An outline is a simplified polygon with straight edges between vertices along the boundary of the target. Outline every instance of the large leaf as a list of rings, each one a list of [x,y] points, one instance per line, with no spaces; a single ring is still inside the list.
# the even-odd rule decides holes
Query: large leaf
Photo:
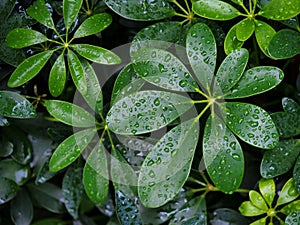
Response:
[[[0,115],[7,117],[18,118],[24,118],[22,119],[28,118],[32,118],[36,117],[36,112],[34,108],[30,102],[25,98],[17,93],[9,91],[0,91],[0,106],[1,104],[0,111]]]
[[[249,39],[253,33],[255,29],[255,24],[253,19],[245,18],[247,19],[242,20],[241,22],[237,24],[236,31],[236,35],[239,41],[245,41]]]
[[[273,20],[285,20],[293,17],[298,15],[300,12],[300,7],[299,0],[273,0],[264,6],[260,12],[260,15]]]
[[[64,123],[75,127],[90,127],[95,126],[95,118],[88,112],[84,109],[78,106],[68,102],[57,100],[46,100],[45,103],[46,108],[49,113],[55,118]]]
[[[20,186],[26,183],[30,178],[31,173],[30,168],[28,165],[21,165],[13,160],[11,159],[0,160],[0,171],[1,177],[5,177],[13,181]]]
[[[209,175],[212,180],[217,187],[222,191],[226,193],[231,193],[239,187],[241,183],[243,177],[244,171],[244,159],[242,150],[240,144],[232,133],[221,120],[217,115],[214,115],[209,117],[206,123],[203,139],[203,155],[206,168]]]
[[[236,33],[237,28],[242,21],[240,21],[240,22],[231,27],[227,34],[225,38],[224,45],[224,50],[226,54],[230,54],[233,51],[239,49],[243,46],[244,42],[239,40],[238,39]]]
[[[5,203],[9,201],[15,197],[19,189],[19,186],[13,181],[9,179],[4,177],[0,177],[0,205]]]
[[[275,187],[275,183],[273,179],[261,179],[259,182],[259,189],[262,195],[266,202],[269,206],[269,207],[273,207],[273,205],[272,205],[275,195],[275,191],[276,191]]]
[[[173,121],[193,106],[193,101],[189,98],[171,92],[155,91],[141,91],[129,95],[114,104],[108,114],[107,119],[108,127],[116,133],[123,134],[138,134],[150,132],[162,128]]]
[[[141,203],[147,207],[158,207],[163,205],[172,199],[177,195],[187,179],[190,171],[195,149],[198,141],[199,131],[199,123],[197,118],[194,118],[178,125],[163,136],[151,150],[144,161],[140,171],[138,183],[138,190]]]
[[[276,86],[283,80],[284,76],[284,74],[282,70],[276,67],[268,66],[258,66],[260,67],[255,67],[250,69],[245,72],[237,84],[232,88],[230,92],[225,95],[226,100],[227,99],[242,98],[251,96],[259,94],[267,91],[270,90]]]
[[[30,225],[33,218],[33,206],[30,198],[26,190],[24,189],[22,189],[12,201],[11,204],[10,210],[12,221],[13,221],[15,225]]]
[[[55,172],[56,172],[64,168],[73,162],[78,158],[80,154],[85,148],[87,146],[94,136],[96,131],[93,129],[88,129],[77,132],[66,139],[57,147],[52,156],[49,163],[50,171]]]
[[[222,104],[223,115],[227,115],[224,119],[228,127],[240,138],[247,143],[260,148],[267,149],[272,149],[277,146],[279,140],[279,136],[277,132],[276,127],[272,120],[270,116],[266,111],[259,107],[251,104],[246,103],[232,102],[228,102]]]
[[[112,17],[109,14],[105,13],[100,13],[102,14],[97,14],[90,17],[85,20],[76,31],[74,35],[74,38],[79,38],[95,34],[102,31],[110,25],[112,21]]]
[[[65,26],[67,30],[68,31],[71,26],[76,19],[77,16],[81,7],[83,0],[64,0],[63,3],[63,14]]]
[[[106,5],[115,12],[125,18],[132,20],[138,20],[145,21],[158,20],[170,17],[174,15],[175,15],[175,11],[168,2],[169,1],[163,0],[154,0],[156,1],[148,0],[105,0]]]
[[[223,1],[217,0],[196,0],[198,1],[193,1],[193,11],[198,15],[209,19],[218,20],[228,20],[232,19],[236,17],[240,14],[238,10],[229,4]]]
[[[293,174],[294,184],[296,187],[299,193],[300,193],[300,158],[298,155],[298,157],[295,164],[293,171]]]
[[[58,56],[54,64],[51,69],[49,76],[48,87],[49,85],[49,90],[52,96],[56,97],[60,95],[63,91],[65,86],[66,80],[66,67],[64,58],[64,54],[60,54],[62,55]]]
[[[53,52],[53,51],[48,50],[37,54],[28,58],[20,64],[11,76],[8,82],[8,86],[11,87],[16,87],[20,86],[30,80],[37,75],[47,62],[51,56]]]
[[[281,207],[280,212],[286,215],[288,215],[292,212],[295,211],[299,211],[300,207],[300,200],[295,200],[290,203],[286,205],[282,208]]]
[[[189,61],[196,76],[205,89],[208,90],[211,84],[216,64],[216,56],[217,52],[215,39],[211,30],[206,24],[202,23],[196,23],[188,32],[186,42],[186,49]]]
[[[265,55],[269,56],[268,48],[269,44],[276,32],[270,25],[262,21],[258,20],[254,21],[256,22],[255,34],[258,45]]]
[[[286,217],[285,222],[286,225],[296,225],[300,224],[300,211],[297,211],[293,212]]]
[[[285,204],[292,201],[296,199],[300,194],[295,186],[293,182],[293,178],[290,178],[285,184],[281,190],[281,191],[278,198],[276,205],[277,206],[284,204]]]

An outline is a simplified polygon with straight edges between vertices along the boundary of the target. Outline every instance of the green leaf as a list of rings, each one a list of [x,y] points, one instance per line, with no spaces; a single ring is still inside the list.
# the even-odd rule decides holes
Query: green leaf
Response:
[[[261,195],[261,194],[253,190],[252,189],[249,193],[249,197],[252,204],[256,207],[265,211],[268,211],[268,207],[265,201]]]
[[[234,210],[227,208],[217,208],[213,213],[213,219],[210,220],[211,225],[215,225],[226,224],[226,223],[232,225],[247,225],[249,224],[249,220],[243,216],[238,212]]]
[[[258,20],[254,21],[256,22],[255,34],[257,42],[259,46],[262,51],[266,56],[270,57],[269,54],[268,48],[271,40],[276,33],[276,31],[268,24],[262,21]]]
[[[60,54],[62,55],[58,56],[54,64],[51,69],[48,82],[49,90],[52,96],[56,97],[60,95],[63,91],[65,86],[66,80],[66,67],[64,58],[64,54]]]
[[[37,115],[35,110],[31,103],[25,98],[17,93],[16,92],[8,91],[0,91],[0,106],[1,104],[0,111],[0,115],[3,116],[7,117],[24,119],[29,118],[33,118]]]
[[[263,217],[265,218],[260,218],[262,219],[257,220],[249,225],[266,225],[267,219],[269,217]],[[273,225],[271,224],[270,224],[268,225]]]
[[[141,203],[146,207],[158,207],[163,205],[175,197],[183,186],[189,175],[194,154],[195,149],[198,141],[199,131],[199,123],[197,118],[194,118],[178,125],[163,136],[151,150],[144,161],[140,171],[138,183],[138,190]]]
[[[299,113],[300,115],[300,105],[292,99],[286,97],[282,99],[282,105],[285,112],[292,113]]]
[[[283,29],[276,33],[271,40],[268,47],[269,53],[274,59],[282,59],[291,58],[297,55],[300,51],[300,33],[296,31],[289,29]]]
[[[294,17],[293,17],[287,20],[280,21],[281,23],[287,26],[296,30],[299,30],[300,29],[298,17],[296,16]]]
[[[253,19],[246,18],[237,24],[236,31],[236,35],[239,41],[245,41],[249,39],[253,33],[255,29],[255,24]]]
[[[45,159],[44,159],[40,166],[40,167],[36,175],[35,184],[40,184],[44,183],[50,179],[55,176],[56,173],[50,171],[49,166],[50,159],[51,155],[50,155]],[[52,152],[51,153],[52,155]]]
[[[24,189],[22,189],[12,201],[11,204],[10,210],[11,218],[14,224],[17,225],[30,225],[33,218],[33,206],[30,198],[26,190]]]
[[[292,167],[293,166],[296,159],[300,152],[300,140],[297,140],[291,139],[289,140],[284,140],[280,141],[278,145],[273,149],[264,153],[263,159],[261,162],[260,172],[263,178],[272,178],[283,174],[289,171]]]
[[[255,67],[250,69],[245,72],[237,84],[232,88],[230,92],[225,95],[226,100],[227,99],[242,98],[251,96],[266,92],[266,91],[270,90],[275,87],[283,80],[284,76],[284,74],[282,70],[276,67],[268,66],[258,66],[260,67]]]
[[[80,38],[98,33],[105,29],[106,28],[111,24],[112,20],[112,16],[106,13],[100,13],[102,14],[97,14],[90,17],[85,20],[80,26],[77,30],[74,35],[74,38]]]
[[[298,155],[298,157],[295,164],[293,171],[293,174],[294,184],[296,187],[299,193],[300,193],[300,158]]]
[[[51,17],[51,15],[46,6],[44,0],[36,0],[32,6],[31,6],[26,10],[27,14],[36,20],[40,23],[52,29],[56,28],[55,27],[54,23]]]
[[[11,13],[15,5],[16,0],[2,0],[0,3],[0,21],[6,21]]]
[[[112,10],[121,16],[127,19],[133,20],[146,21],[158,20],[171,17],[175,15],[176,12],[166,0],[157,0],[153,1],[147,0],[134,1],[130,0],[105,0],[106,5]]]
[[[277,132],[276,127],[272,120],[270,116],[266,111],[259,107],[251,104],[246,103],[234,102],[228,102],[221,105],[225,121],[228,127],[240,138],[247,143],[254,146],[265,149],[272,149],[277,145],[279,140],[279,136]]]
[[[300,122],[299,124],[300,118],[300,114],[298,113],[277,112],[276,112],[272,114],[271,115],[272,119],[276,125],[280,137],[290,137],[297,136],[299,133],[300,135]]]
[[[294,186],[293,179],[294,178],[290,178],[285,184],[281,190],[279,197],[277,201],[276,206],[282,205],[292,201],[296,199],[300,194],[297,190],[298,189]]]
[[[64,221],[59,219],[53,218],[46,218],[48,219],[43,219],[36,222],[32,223],[32,225],[64,225],[65,223]]]
[[[243,0],[231,0],[231,2],[233,2],[239,5],[241,5],[243,2]]]
[[[31,173],[29,165],[27,165],[23,166],[11,159],[0,160],[0,171],[1,177],[5,177],[13,181],[20,186],[26,183],[30,178]]]
[[[234,18],[237,17],[240,13],[238,10],[231,5],[223,1],[215,0],[196,0],[198,1],[193,1],[193,4],[192,8],[195,13],[200,16],[206,18],[216,20],[229,20]]]
[[[63,12],[64,22],[67,32],[73,23],[75,21],[81,7],[83,0],[64,0],[63,3]]]
[[[53,51],[48,50],[37,54],[30,57],[21,63],[13,73],[8,81],[8,86],[14,88],[12,87],[16,87],[20,86],[30,80],[38,74],[47,62],[51,56],[53,52]]]
[[[242,21],[240,21],[240,22],[231,27],[227,34],[225,38],[224,45],[224,50],[227,55],[231,53],[232,51],[240,49],[243,45],[244,43],[243,41],[239,41],[236,34],[236,30],[239,25]]]
[[[100,64],[109,65],[113,65],[121,63],[121,59],[114,53],[108,50],[97,46],[86,44],[73,44],[75,45],[70,45],[76,52],[87,59]]]
[[[285,222],[286,225],[296,225],[300,224],[300,211],[295,211],[291,213],[286,217]]]
[[[186,49],[189,61],[196,76],[202,85],[208,90],[211,84],[216,64],[216,54],[217,52],[215,39],[213,33],[207,25],[203,23],[197,23],[190,29],[187,35],[186,44]]]
[[[0,157],[6,157],[12,154],[13,150],[14,150],[14,146],[13,142],[10,141],[6,135],[5,130],[3,131],[2,129],[2,132],[0,134],[0,147],[1,145],[0,152]]]
[[[78,158],[80,154],[87,146],[94,136],[96,132],[94,129],[87,129],[78,132],[72,135],[66,139],[57,147],[52,156],[49,163],[50,171],[55,172],[56,172],[64,168],[73,162]]]
[[[159,91],[141,91],[129,95],[117,102],[112,107],[108,113],[107,122],[109,129],[116,133],[123,134],[136,134],[147,133],[161,128],[169,124],[193,106],[193,102],[191,99],[175,93]]]
[[[62,183],[62,188],[63,194],[65,201],[65,206],[70,215],[75,219],[78,219],[78,211],[84,189],[84,187],[82,181],[82,177],[83,171],[81,167],[73,164],[68,169],[63,178]]]
[[[239,80],[243,74],[247,64],[249,56],[249,52],[245,49],[243,48],[239,50],[235,50],[228,55],[221,64],[218,70],[215,78],[214,89],[214,96],[218,96],[220,94],[224,94],[228,92]],[[220,92],[222,93],[217,93]]]
[[[275,187],[275,183],[273,179],[261,179],[259,182],[259,189],[263,197],[267,203],[269,207],[272,207],[272,205],[275,195],[275,191],[276,191]]]
[[[86,94],[87,90],[87,84],[84,73],[83,67],[79,59],[75,53],[73,51],[69,49],[67,54],[68,66],[74,83],[78,91],[83,94]]]
[[[106,199],[108,194],[108,183],[109,185],[108,178],[109,178],[108,171],[105,149],[101,142],[98,142],[87,159],[84,169],[83,176],[83,181],[85,190],[89,198],[98,206],[102,205]]]
[[[55,118],[64,123],[75,127],[90,127],[95,126],[95,118],[88,112],[84,109],[78,106],[68,102],[57,100],[46,100],[45,103],[46,108],[49,113]]]
[[[296,211],[300,211],[300,200],[296,200],[294,201],[293,201],[287,205],[280,209],[280,212],[286,215],[289,215],[291,212]]]
[[[269,19],[276,20],[285,20],[293,17],[298,15],[300,12],[300,7],[299,0],[272,0],[272,1],[265,5],[260,12],[260,15]]]
[[[190,74],[188,70],[181,61],[169,52],[161,49],[146,48],[142,48],[136,52],[133,57],[133,66],[135,70],[142,78],[151,83],[162,88],[179,91],[194,92],[198,88],[197,84],[193,78]]]
[[[0,177],[0,205],[1,205],[9,201],[15,197],[19,189],[19,186],[13,181],[4,177]]]
[[[203,152],[204,162],[208,173],[214,184],[222,191],[226,193],[231,193],[239,187],[241,183],[243,177],[244,171],[244,159],[242,150],[240,144],[232,133],[225,125],[217,115],[212,115],[214,116],[210,116],[206,122],[203,139]]]
[[[253,203],[249,201],[246,201],[242,203],[239,208],[240,213],[245,216],[256,216],[261,215],[265,213],[266,213],[266,211],[258,208],[257,207],[253,205]]]
[[[4,117],[0,115],[0,127],[3,126],[9,126],[10,125],[6,117],[5,119]],[[0,155],[1,157],[2,153],[0,150]],[[4,150],[3,152],[5,152]]]

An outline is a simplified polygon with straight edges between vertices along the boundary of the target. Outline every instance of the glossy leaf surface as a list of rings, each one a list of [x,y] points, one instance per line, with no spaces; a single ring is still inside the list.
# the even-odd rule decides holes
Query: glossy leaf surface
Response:
[[[31,173],[30,171],[30,167],[27,165],[21,165],[13,160],[11,159],[0,160],[0,171],[1,177],[5,177],[13,181],[20,186],[26,183],[30,178]]]
[[[1,205],[9,201],[16,196],[17,193],[19,189],[19,186],[13,181],[9,179],[4,177],[0,177],[0,205]]]
[[[260,192],[265,200],[269,206],[270,207],[272,207],[272,203],[274,199],[275,195],[275,183],[273,179],[261,179],[259,182],[259,188]]]
[[[237,24],[231,27],[227,34],[225,38],[224,45],[224,50],[227,55],[233,51],[239,49],[243,46],[244,42],[243,41],[239,41],[236,34],[236,30],[239,25],[242,21]]]
[[[300,193],[300,158],[299,155],[295,163],[295,165],[293,170],[293,174],[294,184],[296,187],[299,193]]]
[[[33,216],[34,212],[32,203],[30,198],[26,190],[24,189],[22,189],[12,201],[11,203],[10,212],[12,220],[13,221],[15,225],[30,225],[33,218]]]
[[[51,95],[55,97],[59,96],[63,91],[65,86],[66,80],[66,67],[65,63],[64,56],[62,53],[56,60],[50,71],[48,84]]]
[[[250,200],[254,206],[255,206],[260,209],[267,211],[268,209],[268,207],[265,201],[261,195],[261,194],[253,190],[252,189],[249,193],[249,196]]]
[[[213,213],[213,219],[209,220],[212,225],[219,225],[223,223],[230,223],[230,225],[247,225],[249,224],[249,220],[241,215],[240,213],[231,209],[227,208],[218,208],[220,209],[216,209]]]
[[[270,42],[275,34],[276,34],[276,32],[273,27],[272,27],[268,24],[262,21],[258,20],[256,20],[255,36],[258,44],[260,48],[263,52],[265,55],[269,56],[268,45],[269,47]]]
[[[255,24],[253,20],[248,18],[247,18],[238,23],[238,24],[236,28],[236,35],[239,41],[245,41],[249,39],[253,33],[255,29]]]
[[[63,14],[65,26],[67,30],[68,31],[71,26],[76,19],[77,16],[81,7],[83,0],[64,0],[63,3]]]
[[[293,212],[286,217],[285,222],[286,225],[296,225],[300,224],[300,211],[297,211]]]
[[[290,178],[285,184],[281,190],[276,206],[278,206],[292,201],[296,199],[300,194],[297,190],[293,183],[293,178]]]
[[[28,14],[30,16],[36,20],[40,23],[48,27],[53,29],[55,26],[50,13],[47,8],[44,0],[36,0],[33,5],[29,7],[26,11]]]
[[[280,213],[281,212],[286,215],[288,215],[292,212],[295,211],[299,211],[300,207],[300,200],[295,200],[290,203],[286,205],[282,208],[280,209]]]
[[[261,11],[261,15],[267,18],[274,20],[285,20],[295,16],[300,13],[300,5],[298,0],[273,0],[267,4],[263,7]]]
[[[265,213],[266,213],[266,211],[258,208],[254,205],[253,204],[253,203],[249,201],[244,201],[246,202],[243,202],[239,208],[239,212],[240,211],[242,215],[247,216],[256,216],[261,215]]]

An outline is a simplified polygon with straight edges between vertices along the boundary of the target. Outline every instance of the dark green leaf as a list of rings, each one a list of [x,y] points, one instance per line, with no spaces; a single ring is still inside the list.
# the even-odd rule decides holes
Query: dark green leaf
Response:
[[[106,5],[115,12],[123,17],[127,19],[145,21],[158,20],[170,17],[175,15],[175,11],[168,2],[169,1],[163,0],[156,0],[152,1],[148,0],[142,0],[138,1],[134,0],[135,1],[129,0],[105,0]]]
[[[19,189],[19,186],[13,181],[9,179],[4,177],[0,177],[0,205],[5,203],[9,201],[15,197]]]
[[[25,98],[17,93],[9,91],[0,91],[0,104],[1,106],[0,111],[0,115],[7,117],[17,118],[21,118],[23,119],[28,118],[32,118],[36,117],[36,112],[34,108],[30,102]]]
[[[178,194],[188,177],[190,171],[195,149],[198,141],[199,131],[199,123],[197,118],[194,118],[178,125],[163,136],[159,141],[150,151],[143,163],[140,172],[138,183],[138,190],[141,203],[147,207],[158,207],[163,205],[172,199]]]
[[[67,32],[73,23],[75,21],[81,7],[83,0],[64,0],[63,3],[63,13],[64,21]]]
[[[44,159],[36,175],[35,184],[37,184],[37,185],[45,182],[52,178],[56,173],[55,172],[51,172],[49,168],[50,156],[50,155],[45,159]]]
[[[103,13],[101,14],[97,14],[90,17],[85,20],[80,26],[77,30],[74,35],[74,38],[79,38],[95,34],[102,31],[110,25],[112,21],[112,17],[108,14],[107,13]]]
[[[279,136],[277,132],[276,127],[272,120],[270,116],[266,111],[259,107],[251,104],[246,103],[232,102],[229,102],[222,104],[222,108],[225,122],[230,129],[240,138],[247,143],[260,148],[267,149],[272,149],[277,145],[279,140]]]
[[[285,222],[286,225],[296,225],[300,224],[300,211],[296,211],[292,212],[286,217]]]
[[[276,191],[275,187],[275,183],[273,179],[261,179],[259,182],[259,189],[262,195],[269,207],[272,207],[272,205],[275,195],[275,191]]]
[[[27,165],[24,166],[17,163],[14,160],[10,159],[7,159],[0,161],[0,175],[1,177],[5,177],[13,181],[17,184],[21,186],[22,185],[30,178],[30,167]]]
[[[292,113],[280,112],[276,112],[272,114],[271,115],[272,119],[276,125],[280,137],[292,137],[297,135],[300,134],[300,114],[298,113]]]
[[[123,134],[138,134],[150,132],[162,128],[173,121],[193,106],[193,102],[191,99],[175,93],[159,91],[141,91],[129,95],[114,104],[108,114],[107,119],[108,127],[116,133]]]
[[[11,218],[15,225],[30,225],[33,218],[33,206],[30,198],[26,190],[24,189],[22,189],[12,201],[11,204],[10,210]]]
[[[298,15],[300,12],[300,7],[299,0],[272,0],[272,1],[265,5],[260,12],[260,15],[273,20],[285,20],[293,17]]]
[[[266,213],[266,211],[258,208],[255,206],[249,201],[244,201],[246,202],[243,202],[239,208],[240,213],[245,216],[255,216],[262,215],[262,214]]]
[[[236,35],[239,41],[245,41],[249,39],[253,33],[255,29],[255,24],[253,19],[245,18],[247,19],[242,20],[241,22],[237,24],[236,31]]]
[[[282,99],[282,105],[285,112],[292,113],[299,113],[300,115],[300,105],[292,99],[286,97]]]
[[[50,171],[55,172],[56,172],[64,168],[73,162],[78,158],[80,154],[85,148],[87,146],[94,136],[96,131],[93,129],[87,129],[78,132],[72,135],[62,142],[57,148],[53,154],[50,160],[49,167],[50,167]]]
[[[60,121],[66,124],[76,127],[91,127],[95,126],[95,119],[89,112],[82,108],[78,106],[68,102],[57,100],[46,100],[45,103],[46,108],[49,113],[55,118]]]
[[[217,115],[214,115],[209,117],[206,123],[203,139],[203,156],[206,168],[209,175],[212,180],[217,187],[222,191],[226,193],[231,193],[237,189],[240,185],[243,177],[244,171],[244,158],[242,150],[240,144],[232,133],[225,125]]]
[[[292,212],[295,211],[299,211],[300,209],[300,200],[295,200],[293,201],[287,205],[280,209],[280,212],[286,215],[288,215]]]
[[[213,213],[213,218],[214,219],[210,220],[211,225],[219,225],[223,224],[238,225],[249,225],[249,220],[244,217],[239,213],[231,209],[225,208],[217,208]]]
[[[285,184],[281,190],[279,197],[277,201],[276,206],[282,205],[292,201],[296,199],[300,194],[297,190],[298,189],[294,186],[293,179],[294,178],[290,178]]]
[[[231,53],[232,51],[240,49],[243,45],[244,43],[243,41],[239,41],[236,35],[236,30],[239,25],[242,21],[241,21],[238,23],[231,27],[227,34],[225,38],[224,45],[224,50],[227,55]]]
[[[63,91],[65,86],[66,80],[66,67],[64,58],[64,54],[60,54],[62,55],[58,56],[50,72],[49,76],[48,87],[49,85],[49,90],[52,96],[56,97],[60,95]]]
[[[20,64],[11,76],[8,82],[8,86],[11,87],[16,87],[20,86],[30,80],[38,74],[47,62],[51,56],[53,52],[49,50],[37,54],[28,58]]]
[[[298,17],[296,16],[294,17],[293,17],[287,20],[280,21],[281,23],[287,26],[296,30],[298,30],[300,28],[299,23]]]
[[[65,222],[62,220],[54,218],[51,218],[47,219],[43,219],[38,221],[34,223],[31,224],[33,225],[65,225]]]
[[[262,21],[258,20],[254,21],[256,22],[255,34],[257,42],[260,48],[265,55],[269,56],[268,48],[269,44],[276,32],[270,25]]]
[[[11,65],[15,67],[17,67],[21,62],[25,60],[25,55],[23,51],[24,50],[18,49],[14,49],[7,46],[4,40],[0,42],[0,59],[6,63]]]
[[[6,20],[10,14],[13,9],[15,5],[16,0],[2,0],[0,3],[0,21],[6,21]]]
[[[9,126],[10,124],[7,119],[7,118],[4,117],[0,115],[0,127],[3,126]],[[0,150],[0,157],[2,155]]]
[[[296,187],[299,193],[300,193],[300,158],[298,155],[298,157],[295,164],[293,171],[293,174],[294,184]]]

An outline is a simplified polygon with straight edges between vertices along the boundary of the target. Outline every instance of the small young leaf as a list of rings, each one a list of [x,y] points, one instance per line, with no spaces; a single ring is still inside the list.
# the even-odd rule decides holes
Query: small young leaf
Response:
[[[30,198],[26,190],[24,189],[22,189],[12,201],[11,204],[10,210],[11,218],[15,225],[30,225],[33,218],[33,206]]]
[[[63,11],[64,21],[67,32],[73,23],[75,21],[81,7],[83,0],[64,0],[63,3]]]
[[[291,212],[296,211],[300,211],[300,200],[296,200],[294,201],[293,201],[287,205],[280,209],[280,212],[286,215],[289,215]]]
[[[267,149],[272,149],[277,145],[279,140],[279,136],[277,132],[276,127],[272,120],[270,116],[266,111],[259,107],[251,104],[246,103],[232,102],[228,102],[226,103],[222,103],[222,109],[225,121],[228,127],[240,138],[247,143],[260,148]]]
[[[46,36],[39,32],[31,29],[23,28],[17,28],[8,33],[8,34],[6,37],[6,43],[9,47],[14,48],[22,48],[37,44],[42,43],[48,40],[48,39]]]
[[[300,194],[300,156],[298,156],[298,157],[295,164],[293,171],[293,176],[294,184]],[[300,211],[300,208],[299,209]]]
[[[229,20],[234,18],[237,17],[240,13],[238,10],[229,4],[223,1],[217,0],[196,0],[198,1],[193,1],[193,4],[192,8],[195,13],[200,16],[206,18],[216,20]]]
[[[269,217],[265,216],[267,217],[264,217],[255,221],[249,225],[266,225],[267,219]],[[273,224],[268,224],[271,225]]]
[[[138,189],[140,200],[145,207],[158,207],[163,205],[172,199],[177,195],[187,179],[190,171],[195,149],[198,141],[199,131],[199,123],[197,118],[195,118],[182,123],[175,127],[163,136],[155,146],[151,150],[144,161],[140,171],[138,183]]]
[[[236,31],[236,35],[239,41],[245,41],[249,39],[253,33],[255,29],[255,24],[253,19],[245,18],[247,19],[242,20],[241,22],[237,24]]]
[[[257,192],[253,190],[252,189],[249,193],[249,197],[252,204],[256,207],[262,210],[267,211],[268,211],[268,207],[265,201],[261,195]]]
[[[285,222],[286,225],[296,225],[300,224],[300,211],[296,211],[292,212],[286,217]]]
[[[278,199],[276,205],[277,206],[284,204],[285,204],[294,200],[300,195],[300,193],[299,193],[294,185],[293,181],[293,177],[286,182],[281,191]]]
[[[45,103],[46,108],[49,113],[55,118],[64,123],[75,127],[91,127],[95,125],[95,118],[88,112],[84,109],[78,106],[68,102],[57,100],[46,100]]]
[[[244,201],[246,202],[243,202],[239,208],[239,212],[240,211],[242,215],[247,216],[256,216],[261,215],[265,213],[266,213],[266,211],[258,208],[251,203],[253,202],[248,201]]]
[[[110,25],[112,21],[112,17],[109,14],[105,13],[100,13],[102,14],[97,14],[90,17],[85,20],[80,26],[77,30],[74,35],[74,38],[80,38],[98,33],[105,29],[106,28]]]
[[[296,113],[300,114],[300,105],[292,99],[286,97],[282,99],[282,105],[285,112],[292,113]]]
[[[224,50],[227,55],[231,53],[232,51],[240,49],[243,45],[244,43],[243,41],[239,41],[236,35],[236,30],[239,25],[242,21],[238,23],[231,27],[225,38],[224,45]]]
[[[87,146],[94,136],[96,132],[94,129],[87,129],[78,132],[72,135],[66,139],[57,147],[52,156],[50,160],[49,167],[51,172],[56,172],[64,168],[73,162],[78,158],[80,154]]]
[[[30,80],[38,74],[47,62],[51,56],[53,52],[49,50],[37,54],[30,57],[21,63],[13,73],[8,81],[8,86],[14,88],[12,87],[16,87],[20,86]]]
[[[276,32],[270,25],[262,21],[258,20],[254,21],[256,22],[255,34],[257,42],[259,46],[263,53],[267,56],[269,56],[268,48],[269,44]]]
[[[121,63],[121,59],[114,53],[108,50],[97,46],[86,44],[73,44],[75,45],[70,45],[76,52],[87,59],[100,64],[111,65],[117,64]]]
[[[275,183],[273,179],[261,179],[259,182],[259,189],[263,197],[267,203],[269,207],[272,207],[272,205],[275,195],[275,191],[276,191],[275,187]]]
[[[19,189],[19,186],[13,181],[4,177],[0,177],[0,205],[1,205],[9,201],[15,197]]]
[[[265,17],[269,19],[276,20],[285,20],[293,17],[298,15],[300,12],[300,7],[299,0],[273,0],[264,6],[260,12],[260,15]]]
[[[66,67],[64,58],[64,54],[61,54],[56,60],[50,72],[48,84],[51,95],[55,97],[59,96],[63,91],[65,86],[66,80]]]

